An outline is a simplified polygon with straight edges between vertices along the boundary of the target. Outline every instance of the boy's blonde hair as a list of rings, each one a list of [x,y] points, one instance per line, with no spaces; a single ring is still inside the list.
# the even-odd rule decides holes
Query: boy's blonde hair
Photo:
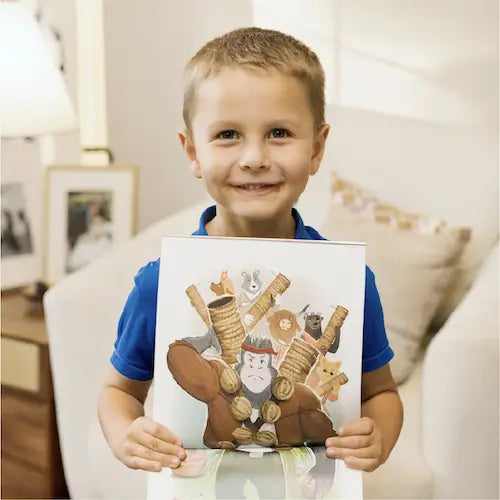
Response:
[[[209,41],[191,58],[186,67],[185,78],[183,115],[186,128],[190,132],[195,102],[196,88],[204,81],[218,74],[223,68],[232,67],[240,67],[251,70],[260,70],[275,71],[288,76],[294,76],[304,83],[308,91],[314,122],[317,127],[324,123],[324,109],[325,103],[324,92],[325,78],[323,68],[315,52],[298,40],[291,36],[278,31],[253,27],[248,27],[235,30]]]

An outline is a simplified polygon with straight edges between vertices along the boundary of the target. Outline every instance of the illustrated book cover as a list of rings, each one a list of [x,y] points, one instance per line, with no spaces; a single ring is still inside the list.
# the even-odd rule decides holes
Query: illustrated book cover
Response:
[[[148,499],[185,498],[362,498],[362,473],[346,468],[342,460],[326,458],[324,444],[342,425],[360,417],[361,361],[365,280],[365,247],[364,243],[242,238],[191,237],[163,237],[160,266],[155,352],[153,417],[181,438],[188,455],[177,469],[148,474]]]

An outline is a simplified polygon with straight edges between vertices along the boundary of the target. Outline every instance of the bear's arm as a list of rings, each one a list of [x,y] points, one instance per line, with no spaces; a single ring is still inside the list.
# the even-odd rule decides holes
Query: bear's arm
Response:
[[[207,402],[211,400],[219,393],[220,387],[219,376],[214,366],[200,355],[192,345],[182,340],[178,340],[170,344],[167,356],[167,365],[175,380],[185,391],[195,398],[201,401]]]
[[[300,401],[299,416],[304,442],[312,444],[324,444],[328,437],[336,436],[337,434],[333,427],[332,422],[325,412],[321,410],[320,400],[314,392],[308,387],[297,383],[296,388],[300,393]]]

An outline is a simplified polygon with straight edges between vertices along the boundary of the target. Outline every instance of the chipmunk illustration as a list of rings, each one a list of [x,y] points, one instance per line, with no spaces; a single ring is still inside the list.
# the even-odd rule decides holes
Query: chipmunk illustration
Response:
[[[233,282],[228,278],[228,271],[222,271],[221,274],[219,283],[211,283],[210,288],[217,296],[225,295],[226,294],[233,295],[235,294]]]

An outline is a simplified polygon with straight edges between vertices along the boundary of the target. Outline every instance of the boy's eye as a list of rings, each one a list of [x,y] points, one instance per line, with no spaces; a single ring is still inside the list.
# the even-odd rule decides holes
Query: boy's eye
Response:
[[[222,139],[228,140],[237,139],[238,137],[238,135],[236,131],[234,130],[224,130],[218,134],[216,138],[219,139],[219,138]]]
[[[274,139],[280,139],[285,138],[289,136],[289,134],[287,130],[282,128],[273,128],[270,133],[270,137]]]

